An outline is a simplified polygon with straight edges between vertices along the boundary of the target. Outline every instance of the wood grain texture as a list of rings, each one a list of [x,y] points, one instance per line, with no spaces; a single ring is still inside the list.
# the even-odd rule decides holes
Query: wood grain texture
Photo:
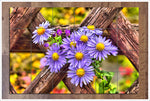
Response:
[[[89,14],[83,21],[80,25],[80,26],[84,26],[93,25],[97,28],[99,28],[106,29],[110,23],[111,23],[120,11],[122,8],[123,7],[110,7],[112,8],[104,7],[99,7],[97,8],[93,8]]]
[[[68,89],[72,94],[95,94],[96,93],[92,86],[89,84],[85,86],[84,84],[82,88],[80,87],[78,86],[80,85],[76,86],[75,86],[70,82],[71,78],[69,78],[66,76],[63,80],[63,81]]]
[[[139,84],[138,79],[137,79],[128,90],[128,92],[127,90],[125,94],[137,94],[139,90]]]
[[[49,92],[54,88],[55,88],[56,85],[62,80],[63,80],[63,81],[70,91],[72,93],[79,93],[77,92],[87,93],[89,91],[90,91],[89,93],[95,93],[92,87],[90,85],[89,88],[86,86],[82,88],[78,87],[80,86],[77,87],[70,83],[69,84],[70,80],[66,75],[64,78],[66,79],[63,79],[63,76],[61,79],[57,79],[59,82],[54,83],[56,82],[53,81],[47,81],[47,83],[52,82],[54,82],[53,87],[52,85],[50,89],[46,89],[48,90],[45,92],[46,91],[42,91],[42,93],[47,93]],[[37,26],[41,23],[46,21],[41,14],[42,13],[38,13],[34,20],[32,22],[29,26],[28,28],[30,32],[33,32],[34,31],[36,26]],[[44,46],[40,45],[37,46],[39,47],[41,51],[46,52],[46,48]],[[74,29],[75,26],[70,26],[69,29]],[[62,28],[62,27],[64,28],[63,26],[59,26],[55,27],[56,29],[60,27]],[[38,93],[40,92],[34,91],[36,92],[32,91],[30,93]],[[33,85],[31,82],[30,86],[31,84],[30,88],[29,86],[28,89],[31,89],[32,85]],[[67,72],[67,70],[66,68],[66,71],[62,70],[64,71],[59,71],[62,72]],[[30,92],[28,91],[23,92],[25,93],[29,93]],[[35,83],[37,80],[38,79],[35,79]],[[69,26],[65,26],[65,28],[68,27]],[[63,38],[65,35],[62,35]],[[56,76],[59,74],[55,74]],[[69,67],[65,67],[67,68]],[[41,82],[40,80],[39,82]]]
[[[49,78],[49,80],[51,80],[51,86],[48,80],[42,85],[41,82],[43,82],[43,79],[45,79],[51,74],[47,75],[46,76],[45,78],[43,77],[41,80],[41,77],[39,81],[38,76],[25,91],[24,93],[48,93],[62,80],[60,79],[57,78],[56,80],[58,79],[58,82],[54,83],[56,82],[52,80],[52,78]],[[13,47],[11,51],[13,52],[14,51],[16,52],[17,50],[16,49],[17,47],[18,51],[21,50],[27,51],[26,49],[24,50],[23,48],[27,48],[28,48],[30,52],[31,50],[31,47],[35,49],[32,49],[33,50],[37,51],[36,50],[38,49],[42,51],[40,52],[46,52],[46,51],[45,47],[39,45],[38,47],[34,44],[31,44],[34,46],[31,46],[30,42],[31,42],[31,36],[29,33],[27,37],[27,35],[21,35],[18,41],[17,42],[21,43],[20,44],[18,44],[15,44]],[[41,14],[42,13],[38,13],[36,17],[33,20],[31,24],[30,24],[28,28],[30,29],[28,30],[32,32],[36,29],[34,28],[40,24],[40,23],[45,22],[45,20]],[[46,70],[41,72],[44,73],[48,70],[47,69],[43,69]],[[20,48],[22,49],[19,48],[20,45],[21,44],[24,46]],[[57,74],[53,74],[57,76],[53,76],[56,77],[59,75]],[[19,8],[15,8],[15,10],[13,11],[15,11]],[[47,89],[47,84],[50,87],[48,88]],[[13,12],[11,16],[13,16],[14,12]],[[74,26],[69,27],[72,28],[74,28]],[[61,72],[64,72],[63,68]],[[42,86],[44,88],[39,88]],[[57,28],[59,28],[58,25]],[[41,90],[36,90],[39,89]],[[83,93],[83,88],[82,91]],[[34,47],[36,46],[36,48]],[[48,73],[50,73],[49,71]]]
[[[95,16],[99,17],[99,19],[93,19],[92,17],[93,21],[92,19],[93,22],[97,21],[97,23],[102,22],[104,22],[100,24],[102,29],[103,27],[104,29],[112,22],[116,15],[122,8],[109,8],[105,7],[103,8],[93,8],[91,12],[81,24],[81,26],[88,25],[92,23],[90,22],[86,22],[92,16],[94,17]],[[88,86],[91,88],[86,87],[82,88],[76,87],[72,85],[73,87],[73,88],[69,85],[72,83],[67,83],[71,80],[66,80],[66,79],[69,79],[67,78],[63,80],[65,80],[64,82],[65,83],[67,87],[71,87],[69,88],[68,88],[72,93],[78,93],[76,92],[78,91],[78,92],[87,93],[87,91],[91,91],[88,93],[95,93],[91,86]],[[39,25],[40,23],[45,22],[45,20],[42,16],[42,15],[39,14],[33,21],[29,27],[29,29],[32,33],[33,32],[35,27]],[[33,84],[31,83],[29,87],[28,86],[27,90],[31,89]],[[41,46],[39,46],[41,50],[42,50],[46,49],[44,47],[40,45]],[[41,92],[44,93],[48,93],[44,91],[41,91],[40,94]],[[47,83],[52,82],[54,81],[47,81]],[[34,93],[34,92],[33,90],[29,92],[32,93]],[[25,93],[29,93],[28,91],[23,92]],[[54,83],[54,85],[58,85],[55,83]],[[74,89],[76,89],[78,90],[76,90],[75,91],[75,92],[74,91]],[[34,84],[33,88],[34,87],[36,83]],[[39,93],[39,90],[38,92],[35,92],[36,93]],[[64,78],[60,79],[60,82],[62,79]],[[53,89],[49,89],[47,90],[51,90]],[[102,15],[104,14],[107,16]],[[37,85],[35,88],[35,90],[37,86],[38,87]],[[35,83],[36,81],[36,80],[35,78]],[[99,25],[98,23],[97,25]],[[42,86],[44,86],[43,84]],[[52,86],[54,87],[56,86]],[[108,23],[105,23],[106,22]],[[103,25],[104,24],[106,25]]]
[[[148,97],[148,52],[148,8],[148,3],[146,2],[101,2],[92,2],[88,3],[83,2],[75,3],[62,3],[54,2],[52,3],[53,5],[50,3],[44,2],[46,3],[38,2],[32,2],[32,6],[37,7],[52,7],[50,6],[57,7],[55,6],[60,7],[64,6],[71,7],[75,6],[78,7],[99,7],[97,6],[104,7],[138,7],[140,8],[139,19],[139,34],[140,32],[139,39],[140,46],[139,53],[139,72],[140,76],[139,81],[139,86],[140,88],[138,94],[120,94],[122,95],[116,94],[111,95],[101,94],[102,95],[96,94],[91,94],[87,96],[88,95],[82,94],[78,95],[74,94],[70,95],[61,95],[63,94],[58,95],[40,94],[37,95],[33,94],[18,94],[12,95],[14,94],[9,94],[9,69],[9,56],[6,55],[9,55],[9,40],[8,42],[9,36],[9,20],[8,15],[9,17],[8,11],[9,13],[9,7],[16,7],[14,6],[23,7],[31,7],[31,2],[3,2],[2,5],[2,30],[2,47],[3,45],[2,50],[3,55],[2,58],[3,59],[2,66],[2,76],[3,74],[2,81],[2,98],[5,99],[50,99],[54,99],[58,98],[63,99],[72,99],[76,98],[81,99],[81,98],[90,99],[121,99],[147,99]],[[142,55],[141,53],[142,51]]]
[[[21,35],[25,30],[31,22],[35,15],[39,12],[40,8],[35,8],[29,7],[31,8],[26,7],[22,8],[24,7],[18,7],[20,8],[16,9],[15,10],[10,16],[10,41],[11,41],[10,45],[10,49],[12,49],[12,48],[15,44],[17,40],[18,40]]]
[[[9,87],[10,91],[10,94],[17,94],[17,93],[14,88],[11,84],[10,82],[10,89]]]
[[[136,30],[137,26],[132,26],[132,25],[129,20],[126,19],[122,13],[120,13],[117,18],[117,25],[113,23],[109,25],[108,32],[112,34],[111,35],[110,37],[113,41],[119,48],[123,54],[123,55],[127,56],[127,57],[134,66],[137,71],[139,71],[139,32]],[[137,82],[137,80],[132,84],[131,88],[130,86],[126,92],[126,94],[133,93],[137,93],[139,90],[139,82]]]
[[[132,28],[132,24],[125,18],[123,14],[120,13],[120,15],[118,15],[117,20],[117,25],[113,23],[110,24],[108,30],[109,33],[111,33],[110,38],[111,36],[111,38],[116,44],[123,53],[124,55],[128,57],[128,58],[132,63],[136,69],[138,71],[139,71],[138,67],[139,69],[139,35],[138,31],[137,31],[133,29]]]
[[[67,74],[67,72],[69,64],[64,65],[61,69],[60,72],[56,73],[51,73],[49,69],[48,68],[44,68],[36,77],[25,90],[24,93],[29,94],[33,93],[32,94],[36,93],[40,94],[44,94],[48,93],[53,90],[54,86],[55,88],[56,86]]]

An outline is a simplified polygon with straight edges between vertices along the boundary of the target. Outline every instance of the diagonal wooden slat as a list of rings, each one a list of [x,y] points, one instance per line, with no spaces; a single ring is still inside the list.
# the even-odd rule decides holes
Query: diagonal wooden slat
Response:
[[[67,65],[63,66],[63,68],[61,68],[61,72],[55,73],[51,73],[49,69],[46,67],[42,70],[30,84],[26,89],[26,90],[23,92],[27,94],[34,93],[39,93],[41,94],[48,93],[53,90],[53,88],[57,86],[57,85],[67,74],[67,72],[69,64],[65,64]]]
[[[110,23],[111,23],[118,14],[122,8],[123,7],[110,7],[112,8],[104,7],[100,7],[96,8],[93,8],[89,14],[83,21],[80,25],[81,26],[93,25],[97,28],[99,28],[106,29]]]
[[[71,80],[67,78],[67,76],[63,77],[65,78],[67,79],[63,79],[63,78],[62,76],[62,79],[59,79],[58,80],[59,82],[54,84],[53,86],[48,85],[51,87],[50,89],[46,88],[47,91],[41,93],[46,93],[51,91],[61,80],[64,80],[63,81],[67,87],[71,87],[69,88],[68,88],[71,92],[72,93],[79,93],[77,92],[85,93],[89,93],[85,88],[84,86],[82,89],[78,86],[78,87],[75,86],[70,83],[66,82]],[[39,25],[41,23],[46,21],[41,14],[42,13],[38,13],[37,16],[33,21],[29,27],[29,29],[32,33],[34,31],[35,27]],[[46,52],[46,50],[43,46],[39,45],[39,46],[41,50],[41,51]],[[36,84],[34,85],[40,84],[38,83],[42,81],[36,82],[37,80],[36,79],[32,82],[33,84],[31,84],[31,86],[34,84]],[[29,90],[32,88],[29,86],[25,91],[24,93],[29,93]],[[95,93],[95,92],[91,86],[89,92],[91,93]],[[66,71],[62,70],[59,72],[67,72],[67,69]],[[49,82],[54,82],[54,80],[50,81],[46,81]],[[44,71],[47,69],[44,69],[48,67],[46,67],[42,70]],[[40,93],[38,92],[34,92],[34,91],[31,93]],[[53,74],[54,76],[59,74]],[[44,74],[42,73],[37,76]],[[67,67],[62,67],[65,68]],[[48,73],[50,73],[49,71]],[[49,80],[51,80],[50,78]]]
[[[139,42],[138,37],[139,39],[139,35],[138,31],[137,31],[134,29],[132,29],[132,25],[129,20],[126,19],[122,13],[121,12],[118,16],[117,25],[113,23],[111,23],[108,29],[108,32],[112,34],[110,36],[111,38],[116,44],[120,49],[124,55],[128,57],[128,58],[132,63],[137,71],[140,71],[138,70],[139,66],[138,68],[139,60]]]
[[[19,38],[21,35],[29,25],[34,17],[35,17],[38,12],[39,12],[40,8],[35,8],[29,7],[31,8],[27,7],[21,7],[14,9],[15,10],[11,13],[10,18],[10,43],[11,41],[10,46],[10,50],[11,50],[13,46],[14,46],[16,42]]]
[[[128,20],[121,16],[122,18],[124,18],[125,20],[123,20],[123,22],[128,22],[128,26],[131,27],[131,24],[127,21]],[[87,17],[88,18],[83,21],[83,23],[86,23],[87,22],[87,19],[89,19],[89,17]],[[38,18],[43,17],[40,15],[40,13],[38,13],[39,14],[39,17]],[[136,31],[135,34],[132,35],[138,35]],[[95,14],[93,13],[94,12],[94,9],[93,9],[92,14]],[[122,20],[119,21],[122,23]],[[139,40],[135,40],[135,42]],[[129,59],[132,58],[130,57]],[[95,11],[96,12],[96,10]],[[93,21],[93,22],[95,22]],[[116,25],[114,24],[114,25]],[[95,26],[97,26],[95,25]],[[38,16],[38,15],[37,16]],[[118,17],[119,18],[119,17]],[[44,20],[43,20],[44,21]],[[91,24],[91,23],[90,23]],[[94,24],[94,23],[93,23]],[[81,24],[82,25],[82,24]],[[110,26],[111,26],[111,25]],[[123,26],[123,25],[122,25]],[[125,26],[126,26],[126,25]],[[31,27],[30,27],[31,28]],[[115,28],[115,27],[114,27]],[[136,39],[136,38],[135,38]],[[136,48],[136,47],[135,48]],[[65,79],[65,78],[64,78]],[[67,81],[66,82],[67,82]],[[82,90],[83,91],[83,90]],[[82,93],[82,92],[81,93]]]
[[[134,30],[132,26],[132,25],[129,20],[125,18],[125,17],[121,12],[118,16],[117,25],[113,23],[112,22],[108,28],[108,32],[111,33],[111,38],[117,45],[125,56],[129,57],[128,58],[132,63],[137,71],[139,71],[139,43],[139,34],[137,30],[136,31],[137,26],[134,26]],[[139,89],[139,85],[138,78],[126,92],[127,94],[132,93],[137,93]]]
[[[12,94],[17,94],[17,93],[11,84],[10,82],[9,92],[10,91],[9,93]]]
[[[33,84],[28,87],[30,89],[25,89],[27,90],[23,93],[35,93],[33,92],[38,93],[47,93],[53,89],[60,81],[62,78],[63,80],[63,76],[65,76],[67,70],[64,69],[67,69],[68,65],[67,68],[65,65],[64,68],[60,69],[64,72],[61,72],[58,74],[51,73],[50,75],[50,72],[46,72],[46,71],[41,72],[41,76],[40,73],[35,80],[38,81],[38,80],[41,81],[43,82],[39,82],[37,83],[39,84],[36,84],[37,82],[33,82],[30,84]],[[21,15],[23,11],[24,13],[24,9],[17,10],[19,9],[17,7],[12,14],[10,18],[11,19],[12,19],[14,15],[13,14],[15,14],[15,16],[19,16],[20,13]],[[36,17],[39,18],[34,20],[36,21],[36,24],[38,21],[38,25],[42,22],[46,20],[44,19],[45,20],[41,21],[42,20],[41,17],[42,17],[40,13],[37,14],[40,15]],[[11,39],[21,39],[20,37],[23,31],[19,33],[17,33],[17,36],[13,35],[10,33],[12,35],[11,38]],[[14,40],[10,40],[10,44],[13,48],[14,47],[14,43],[12,41]],[[41,89],[41,83],[44,82],[44,80],[47,78],[49,78],[44,84],[44,86],[43,84]],[[21,30],[25,30],[20,28],[19,29],[15,29],[14,27],[10,27],[12,28],[16,30],[16,31]],[[37,46],[43,51],[44,49],[45,48],[41,46]],[[33,26],[35,30],[35,28],[32,24],[32,29],[30,26],[29,30],[32,30]],[[37,20],[40,18],[40,21],[40,22]],[[42,70],[48,69],[46,68]],[[54,82],[53,79],[56,80]],[[36,9],[39,10],[39,9],[40,8]],[[15,40],[16,43],[17,40]],[[53,78],[52,78],[53,76],[55,77]],[[48,81],[49,79],[50,81],[50,82]],[[19,24],[22,22],[18,23]],[[54,78],[56,77],[56,79],[55,79]],[[43,75],[44,73],[44,77]],[[36,85],[34,85],[35,83]],[[41,79],[42,78],[44,79]],[[56,84],[53,84],[54,83]]]
[[[88,17],[94,16],[92,15],[97,15],[98,19],[97,17],[97,19],[93,19],[93,18],[89,21],[94,22],[94,20],[97,20],[97,23],[100,23],[97,25],[101,25],[101,28],[105,29],[113,20],[117,14],[122,9],[121,7],[119,8],[120,7],[116,8],[109,8],[105,7],[103,8],[93,8],[92,13],[89,14],[83,22],[83,24],[81,23],[82,26],[92,24],[89,22],[90,23],[85,23],[86,20],[90,18]],[[36,17],[31,24],[31,26],[29,28],[30,31],[33,32],[36,25],[37,27],[42,21],[43,23],[44,19],[42,19],[42,15],[41,17]],[[42,81],[41,79],[37,81],[35,80],[37,79],[33,80],[34,81],[30,84],[34,85],[32,84],[36,85],[40,84]],[[72,84],[73,88],[67,88],[70,89],[71,93],[77,93],[72,91],[75,91],[72,89],[77,88],[73,85]],[[51,92],[49,91],[51,91],[51,88],[48,88],[50,89],[46,89],[48,90],[44,92],[41,93],[47,93],[47,91]],[[93,91],[95,90],[92,90],[92,86],[90,89],[90,85],[89,87],[85,87],[85,88],[89,88],[87,89]],[[64,82],[67,87],[70,87],[70,83],[69,86],[67,82]],[[27,90],[29,89],[30,89],[31,86],[27,88],[28,89],[24,91],[26,92],[24,93],[29,93]],[[79,91],[85,93],[83,92],[88,90],[83,90],[83,88],[79,89],[82,91]],[[39,47],[43,50],[44,50],[44,47]],[[40,86],[44,86],[45,82],[44,84],[42,83],[42,85],[38,85]],[[29,92],[31,93],[38,93],[40,92]],[[51,74],[56,76],[58,75],[56,74]],[[38,86],[32,88],[36,89]],[[65,71],[60,71],[60,73],[63,72]],[[62,79],[57,80],[59,79],[56,80],[61,81]],[[54,82],[52,81],[46,81],[49,82]],[[98,17],[103,17],[101,18]],[[54,85],[53,88],[55,87]],[[34,91],[36,90],[31,90]],[[66,79],[68,79],[67,77]],[[55,85],[57,85],[56,83]],[[104,23],[101,23],[102,22]]]

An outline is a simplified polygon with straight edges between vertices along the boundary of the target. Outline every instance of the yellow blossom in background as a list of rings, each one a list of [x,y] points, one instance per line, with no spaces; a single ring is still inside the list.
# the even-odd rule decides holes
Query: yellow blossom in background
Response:
[[[70,16],[67,12],[67,14],[65,14],[65,18],[68,19],[70,18]]]
[[[85,12],[85,8],[84,7],[80,7],[76,9],[75,12],[76,15],[80,14],[84,14]]]
[[[59,22],[61,25],[66,25],[70,22],[66,19],[60,19]]]
[[[43,57],[46,56],[42,53],[37,53],[39,54],[35,53],[32,55],[37,55],[37,57]]]
[[[80,13],[83,14],[85,13],[85,8],[84,7],[80,7]]]
[[[19,76],[15,73],[14,75],[10,75],[10,82],[13,84],[15,84],[15,82],[18,77]]]
[[[128,11],[126,7],[125,6],[122,10],[123,13],[126,17],[127,15],[127,13]]]
[[[93,25],[89,25],[86,27],[90,30],[94,30],[95,28],[95,26]]]
[[[15,68],[19,67],[19,64],[18,63],[14,63],[13,66]]]
[[[40,61],[37,60],[33,62],[32,66],[38,68],[40,67]]]
[[[73,10],[71,8],[68,13],[71,15],[73,14]]]
[[[126,80],[126,85],[131,85],[131,81],[130,80]]]
[[[72,23],[76,22],[74,21],[75,19],[73,16],[70,20],[71,24]]]
[[[10,15],[13,10],[13,7],[10,7]]]

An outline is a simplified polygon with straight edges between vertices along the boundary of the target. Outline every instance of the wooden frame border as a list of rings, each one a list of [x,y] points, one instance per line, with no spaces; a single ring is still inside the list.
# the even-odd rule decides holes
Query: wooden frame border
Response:
[[[83,98],[86,99],[117,99],[148,99],[148,2],[41,2],[2,2],[2,98],[5,99],[41,99],[59,99],[79,99]],[[139,34],[140,32],[139,39],[139,43],[140,41],[139,48],[139,74],[139,92],[136,94],[87,94],[89,95],[85,94],[9,94],[9,7],[100,7],[139,7]]]

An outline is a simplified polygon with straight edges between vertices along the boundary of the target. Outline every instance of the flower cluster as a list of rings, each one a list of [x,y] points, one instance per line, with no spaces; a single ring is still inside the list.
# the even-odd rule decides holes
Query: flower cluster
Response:
[[[60,28],[55,33],[54,29],[48,29],[48,26],[51,25],[47,22],[46,22],[41,24],[36,28],[38,29],[33,32],[33,41],[35,44],[40,43],[38,44],[43,44],[46,40],[55,41],[51,44],[47,45],[47,43],[43,45],[49,48],[48,49],[48,50],[45,57],[47,59],[45,65],[46,67],[47,65],[51,72],[59,72],[62,67],[67,63],[70,63],[68,74],[68,77],[71,78],[71,83],[77,86],[78,84],[81,87],[90,83],[93,79],[94,74],[95,75],[94,71],[94,67],[91,65],[93,61],[92,59],[95,59],[100,61],[103,59],[104,61],[106,57],[107,58],[108,55],[112,55],[116,56],[118,52],[117,53],[118,48],[112,44],[110,40],[105,38],[106,37],[102,37],[103,32],[102,29],[98,29],[96,28],[92,25],[85,27],[87,26],[84,26],[80,28],[76,31],[73,31],[71,34],[70,30],[65,30],[66,36],[66,38],[62,39],[61,38],[61,34],[63,33]],[[58,42],[58,41],[62,41],[63,42]],[[56,34],[57,32],[57,36]],[[51,36],[52,34],[52,38]]]

